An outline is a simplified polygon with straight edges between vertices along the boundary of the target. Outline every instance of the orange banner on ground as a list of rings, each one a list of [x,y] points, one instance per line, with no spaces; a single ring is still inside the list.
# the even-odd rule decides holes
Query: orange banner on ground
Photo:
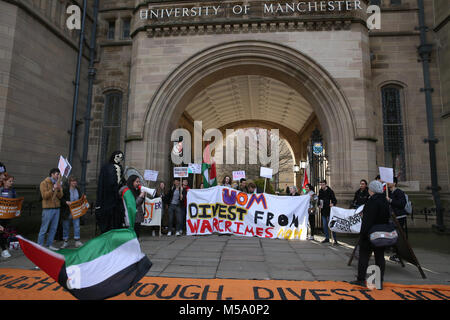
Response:
[[[85,214],[86,214],[89,208],[89,204],[85,195],[83,195],[79,200],[72,202],[69,206],[70,211],[73,219],[75,219],[79,218]]]
[[[405,285],[388,283],[384,284],[383,290],[376,290],[355,286],[345,282],[325,281],[258,280],[212,279],[177,278],[155,277],[144,277],[133,287],[121,295],[112,298],[112,300],[239,300],[450,300],[450,286],[442,285]],[[74,300],[75,298],[67,292],[57,283],[42,271],[15,269],[0,269],[0,300]]]
[[[13,199],[0,197],[0,219],[8,219],[15,218],[20,216],[23,202],[24,198],[22,197]]]

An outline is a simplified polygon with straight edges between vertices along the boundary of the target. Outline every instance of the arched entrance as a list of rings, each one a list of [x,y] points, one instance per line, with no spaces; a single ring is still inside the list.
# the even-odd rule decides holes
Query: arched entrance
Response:
[[[349,189],[351,177],[350,171],[351,165],[351,143],[355,133],[354,123],[348,102],[335,82],[328,73],[310,58],[299,52],[288,47],[273,43],[258,41],[239,41],[214,46],[198,53],[183,63],[162,83],[150,102],[145,116],[142,136],[147,140],[146,147],[146,160],[145,167],[160,171],[167,180],[169,176],[168,155],[170,151],[170,137],[172,132],[176,127],[179,119],[185,109],[198,93],[212,84],[225,78],[242,75],[257,75],[275,79],[296,90],[313,108],[319,121],[329,155],[329,162],[335,189],[340,190]]]

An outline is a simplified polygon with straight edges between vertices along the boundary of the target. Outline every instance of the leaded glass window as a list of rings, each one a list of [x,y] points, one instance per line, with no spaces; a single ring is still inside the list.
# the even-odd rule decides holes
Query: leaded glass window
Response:
[[[391,86],[382,87],[383,128],[384,146],[385,166],[388,167],[394,168],[394,174],[398,179],[400,181],[406,181],[406,174],[405,151],[404,130],[402,118],[401,97],[401,90],[399,87]]]

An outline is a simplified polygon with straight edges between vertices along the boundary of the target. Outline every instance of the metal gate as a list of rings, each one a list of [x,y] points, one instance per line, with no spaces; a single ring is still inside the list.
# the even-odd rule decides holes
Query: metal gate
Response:
[[[329,176],[328,157],[325,149],[323,145],[322,135],[317,127],[312,133],[310,138],[310,142],[308,146],[307,159],[309,166],[309,180],[315,189],[316,194],[318,195],[320,187],[319,182],[324,179],[326,179],[329,185]],[[316,216],[316,229],[319,228],[322,230],[323,225],[322,224],[321,214],[319,209],[319,212]]]

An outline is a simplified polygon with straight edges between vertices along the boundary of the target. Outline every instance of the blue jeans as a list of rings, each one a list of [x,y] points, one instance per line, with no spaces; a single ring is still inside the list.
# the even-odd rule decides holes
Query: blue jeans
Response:
[[[329,239],[329,227],[328,229],[329,219],[331,217],[327,216],[322,216],[323,232],[324,230],[325,237],[328,241]],[[336,234],[335,232],[332,232],[333,239],[336,241],[337,241]]]
[[[80,218],[74,219],[71,218],[67,219],[63,219],[62,223],[63,227],[63,239],[64,241],[68,241],[69,237],[70,222],[73,221],[74,235],[74,239],[76,240],[80,240]]]
[[[176,220],[176,231],[180,231],[181,233],[183,226],[183,212],[182,208],[178,205],[176,205],[170,204],[168,210],[169,222],[169,226],[168,230],[171,231],[173,228],[173,223],[174,217]]]
[[[52,209],[43,209],[42,214],[42,221],[38,237],[38,244],[42,246],[44,245],[45,235],[48,230],[47,247],[52,245],[57,230],[60,213],[60,208],[54,208]]]

